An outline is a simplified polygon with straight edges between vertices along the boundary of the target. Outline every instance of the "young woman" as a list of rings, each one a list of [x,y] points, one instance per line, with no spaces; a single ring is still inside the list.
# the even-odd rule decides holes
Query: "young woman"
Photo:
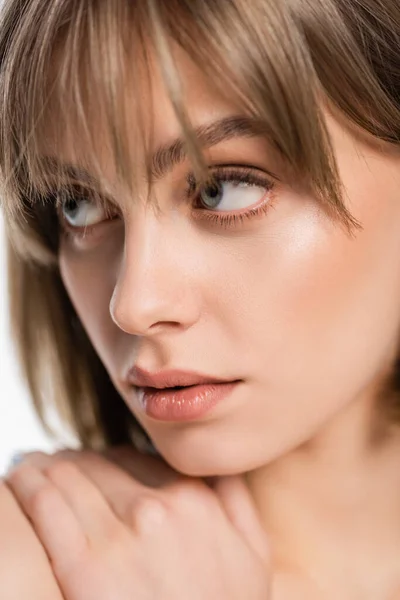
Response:
[[[2,582],[19,586],[17,549],[32,541],[32,562],[49,599],[60,593],[66,600],[161,598],[389,600],[400,597],[400,388],[398,368],[400,313],[400,5],[390,0],[191,0],[91,1],[7,0],[0,25],[0,113],[2,202],[9,236],[12,322],[35,406],[44,420],[52,403],[80,437],[83,452],[30,456],[10,474],[2,488],[1,520],[8,523],[12,513],[21,526],[6,557]],[[39,584],[31,574],[30,598]]]

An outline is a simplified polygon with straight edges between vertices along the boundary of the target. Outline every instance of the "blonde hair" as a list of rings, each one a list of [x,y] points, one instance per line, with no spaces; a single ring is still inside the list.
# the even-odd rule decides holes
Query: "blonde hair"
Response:
[[[325,105],[379,143],[392,147],[400,145],[400,5],[388,0],[251,0],[164,0],[4,0],[0,26],[0,168],[1,195],[9,243],[9,274],[12,325],[25,375],[38,413],[47,428],[47,407],[53,405],[77,435],[83,446],[98,448],[147,436],[117,393],[87,336],[63,285],[58,268],[58,227],[51,196],[65,173],[41,151],[50,119],[53,142],[78,139],[85,148],[96,148],[96,132],[92,125],[93,110],[102,118],[118,176],[133,190],[135,185],[129,137],[136,136],[139,143],[147,144],[141,116],[145,108],[141,91],[150,84],[150,52],[155,55],[184,136],[190,158],[200,176],[206,177],[200,144],[193,131],[181,98],[179,73],[175,65],[173,45],[178,45],[221,90],[236,98],[245,112],[256,119],[273,147],[297,175],[306,179],[316,197],[350,234],[360,226],[344,205],[343,190],[321,107]],[[136,111],[135,132],[127,128],[127,104],[124,99],[127,77],[135,83],[136,97],[129,100],[129,112]],[[90,166],[100,181],[106,182],[95,156],[90,156]]]

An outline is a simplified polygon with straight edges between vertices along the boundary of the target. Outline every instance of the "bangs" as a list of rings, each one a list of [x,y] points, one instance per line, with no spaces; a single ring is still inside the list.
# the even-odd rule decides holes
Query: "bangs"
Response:
[[[181,48],[226,98],[235,99],[245,114],[257,120],[270,144],[297,175],[307,180],[315,196],[348,228],[360,226],[343,204],[341,183],[321,108],[321,102],[328,103],[314,69],[309,49],[299,24],[286,2],[254,2],[249,11],[247,1],[216,2],[212,0],[146,0],[131,2],[127,0],[46,2],[39,0],[18,2],[18,20],[15,16],[14,0],[4,3],[0,35],[1,68],[0,73],[0,168],[2,203],[12,240],[20,255],[45,265],[57,260],[57,225],[43,209],[58,188],[82,178],[78,170],[90,172],[101,192],[108,189],[109,181],[101,158],[104,151],[118,179],[134,196],[137,184],[137,167],[147,155],[155,133],[144,117],[151,114],[151,62],[155,57],[181,129],[187,154],[200,181],[208,178],[200,138],[195,133],[182,98],[182,84],[174,56],[174,47]],[[54,159],[60,147],[69,148],[73,172]],[[151,166],[145,158],[146,177],[151,184]]]

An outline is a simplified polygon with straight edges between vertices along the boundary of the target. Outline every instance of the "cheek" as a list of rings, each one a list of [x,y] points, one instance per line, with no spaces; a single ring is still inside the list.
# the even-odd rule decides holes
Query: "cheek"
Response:
[[[236,337],[246,341],[241,351],[243,356],[256,357],[263,384],[275,392],[277,397],[292,404],[294,398],[313,396],[315,409],[315,393],[333,403],[348,399],[394,356],[400,317],[400,204],[394,186],[381,190],[382,176],[372,172],[368,178],[358,172],[347,188],[352,201],[351,212],[364,226],[352,239],[337,224],[333,223],[305,198],[301,198],[301,211],[296,208],[296,214],[281,216],[273,228],[273,233],[255,237],[243,252],[247,259],[236,263],[236,278],[235,305],[231,311],[233,316],[232,327]]]
[[[117,258],[113,253],[102,250],[84,254],[76,252],[66,244],[62,244],[60,251],[59,265],[62,280],[73,305],[82,324],[98,354],[106,365],[109,360],[109,354],[115,340],[117,329],[111,318],[109,307],[115,284],[115,274],[117,270]]]

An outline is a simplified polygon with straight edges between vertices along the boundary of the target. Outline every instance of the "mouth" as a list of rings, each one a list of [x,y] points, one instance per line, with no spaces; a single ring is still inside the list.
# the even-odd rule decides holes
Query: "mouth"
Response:
[[[178,389],[188,388],[203,384],[216,384],[231,383],[234,378],[224,379],[219,378],[212,375],[195,372],[172,369],[153,373],[135,365],[127,374],[126,381],[129,385],[133,385],[137,388],[170,389]]]
[[[146,390],[159,391],[171,391],[173,390],[178,391],[183,389],[187,389],[195,387],[199,384],[192,384],[194,385],[182,386],[174,386],[162,388],[150,388],[152,387],[145,388]]]
[[[162,388],[146,387],[137,387],[137,393],[140,409],[150,418],[161,421],[172,421],[176,422],[197,420],[213,413],[216,406],[226,399],[241,382],[241,380],[226,382],[219,382],[203,383],[184,386],[175,386]]]

